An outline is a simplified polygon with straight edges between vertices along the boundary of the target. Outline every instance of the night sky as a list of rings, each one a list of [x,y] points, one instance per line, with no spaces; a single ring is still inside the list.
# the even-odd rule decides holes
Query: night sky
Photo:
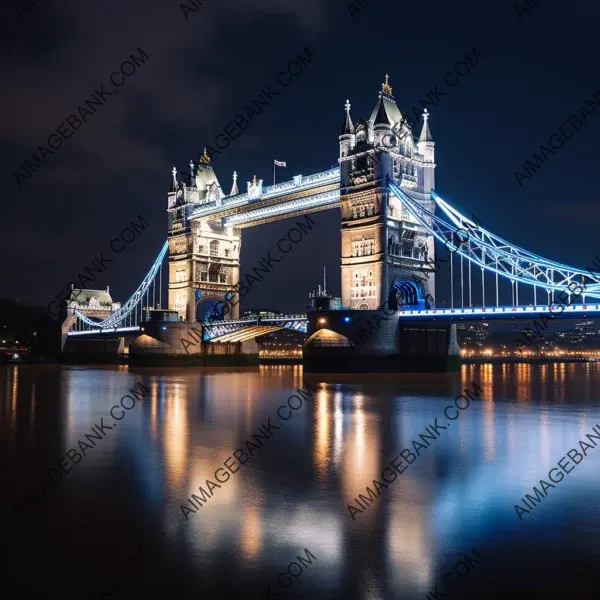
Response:
[[[351,14],[347,2],[328,0],[210,0],[185,16],[178,2],[139,0],[94,3],[71,0],[44,0],[26,10],[5,2],[1,14],[2,110],[0,120],[1,185],[4,191],[0,221],[0,297],[15,297],[43,307],[140,213],[151,225],[89,288],[111,286],[112,299],[125,301],[140,283],[167,236],[167,194],[173,165],[185,171],[191,157],[197,162],[203,148],[307,46],[317,58],[212,164],[226,194],[231,188],[233,170],[237,170],[242,192],[254,174],[271,184],[273,159],[287,161],[288,169],[278,169],[278,181],[328,168],[338,162],[338,136],[349,97],[354,121],[370,115],[386,72],[401,112],[409,113],[437,82],[443,90],[443,75],[475,48],[484,58],[431,110],[430,126],[436,146],[436,192],[466,214],[475,213],[487,229],[532,251],[573,266],[586,267],[600,252],[597,233],[599,209],[596,189],[600,113],[592,115],[534,175],[519,185],[514,172],[600,89],[598,33],[600,6],[596,0],[532,1],[530,10],[520,15],[512,2],[501,0],[411,3],[376,0]],[[327,265],[331,292],[340,293],[340,251],[339,210],[315,213],[316,229],[242,303],[242,308],[264,306],[300,312]],[[28,179],[17,183],[15,171],[58,126],[101,86],[128,56],[140,47],[151,57]],[[253,267],[292,225],[288,221],[243,230],[242,272]]]

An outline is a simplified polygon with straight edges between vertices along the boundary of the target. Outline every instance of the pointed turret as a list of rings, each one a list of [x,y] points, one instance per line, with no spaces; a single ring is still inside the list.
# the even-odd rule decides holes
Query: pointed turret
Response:
[[[239,191],[237,183],[237,173],[235,170],[233,173],[233,183],[230,195],[232,196],[240,194],[239,193]]]
[[[429,115],[428,111],[425,107],[423,114],[423,126],[421,134],[419,138],[419,142],[433,142],[433,141],[428,123],[428,119]]]
[[[424,166],[423,179],[423,192],[428,193],[435,188],[435,177],[434,173],[435,163],[435,144],[431,135],[428,122],[429,112],[425,107],[423,114],[423,125],[421,134],[417,145],[418,153],[423,156],[424,163],[429,163]]]
[[[347,98],[345,105],[346,114],[344,120],[343,126],[340,135],[351,135],[355,133],[355,129],[353,123],[351,119],[350,112],[351,104]]]
[[[172,180],[171,185],[169,189],[169,192],[176,192],[178,187],[177,176],[177,170],[175,166],[173,166],[172,173]]]
[[[194,169],[195,165],[192,159],[191,158],[189,163],[190,171],[190,179],[188,183],[189,188],[190,187],[196,187],[196,181]]]
[[[340,157],[345,157],[351,152],[355,145],[355,128],[350,115],[351,104],[347,98],[345,105],[345,117],[341,133],[339,137],[340,149]]]

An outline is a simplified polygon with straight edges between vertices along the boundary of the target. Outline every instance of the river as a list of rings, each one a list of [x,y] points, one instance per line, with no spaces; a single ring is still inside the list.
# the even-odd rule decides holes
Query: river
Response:
[[[167,369],[25,365],[0,367],[0,451],[3,483],[2,524],[4,587],[8,597],[117,598],[302,598],[336,600],[404,600],[420,598],[590,598],[600,592],[600,448],[600,363],[514,364],[463,365],[461,373],[410,375],[309,375],[299,366]]]

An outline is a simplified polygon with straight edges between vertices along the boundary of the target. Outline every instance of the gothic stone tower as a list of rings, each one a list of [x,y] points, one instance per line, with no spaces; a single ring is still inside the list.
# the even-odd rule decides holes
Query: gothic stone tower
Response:
[[[191,214],[206,205],[219,206],[224,195],[205,151],[197,166],[190,160],[190,175],[187,181],[177,179],[177,170],[173,168],[173,179],[168,195],[168,225],[169,259],[168,305],[170,310],[176,310],[184,321],[196,322],[197,290],[201,291],[203,300],[216,303],[223,300],[226,294],[239,279],[239,271],[241,244],[241,234],[238,228],[221,226],[218,221],[190,220]],[[226,318],[238,318],[239,309],[237,303]],[[238,193],[235,178],[232,194]]]
[[[355,127],[350,116],[350,102],[346,101],[346,113],[340,137],[340,165],[342,304],[355,309],[378,309],[388,300],[393,307],[397,302],[421,307],[434,306],[435,278],[432,266],[434,259],[434,240],[403,206],[386,185],[388,177],[410,197],[433,213],[434,207],[430,192],[434,187],[434,148],[425,111],[422,131],[418,143],[396,105],[387,76],[369,120],[360,119]]]

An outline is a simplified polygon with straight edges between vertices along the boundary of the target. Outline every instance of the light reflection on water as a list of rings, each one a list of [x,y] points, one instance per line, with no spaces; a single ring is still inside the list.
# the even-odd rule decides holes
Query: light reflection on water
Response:
[[[72,593],[80,593],[95,564],[80,552],[92,533],[107,538],[98,552],[104,556],[116,551],[125,527],[138,532],[159,559],[130,594],[179,588],[235,597],[263,593],[281,570],[306,547],[318,557],[316,565],[294,582],[293,592],[313,598],[383,599],[421,596],[439,584],[448,566],[475,547],[491,566],[461,583],[460,597],[478,597],[491,588],[520,598],[519,590],[562,593],[574,597],[591,592],[598,557],[600,449],[592,452],[521,522],[512,507],[600,420],[600,363],[562,364],[468,364],[456,375],[317,376],[303,373],[301,367],[270,366],[257,369],[151,369],[9,366],[0,371],[0,444],[8,466],[6,498],[3,511],[30,560],[45,547],[33,541],[46,538],[59,522],[69,535],[52,538],[53,551],[39,556],[40,569],[53,573],[67,557],[77,566],[72,578]],[[113,424],[108,412],[138,381],[150,388],[149,396],[128,413],[58,486],[53,496],[22,525],[15,525],[11,505],[96,423]],[[482,387],[481,401],[475,402],[353,522],[346,508],[412,440],[437,418],[444,425],[443,409],[474,380]],[[218,489],[206,505],[184,520],[180,507],[250,435],[269,419],[281,426],[276,410],[306,381],[316,392],[251,460]],[[115,511],[120,515],[118,529],[112,520]],[[543,578],[552,571],[552,583]]]

